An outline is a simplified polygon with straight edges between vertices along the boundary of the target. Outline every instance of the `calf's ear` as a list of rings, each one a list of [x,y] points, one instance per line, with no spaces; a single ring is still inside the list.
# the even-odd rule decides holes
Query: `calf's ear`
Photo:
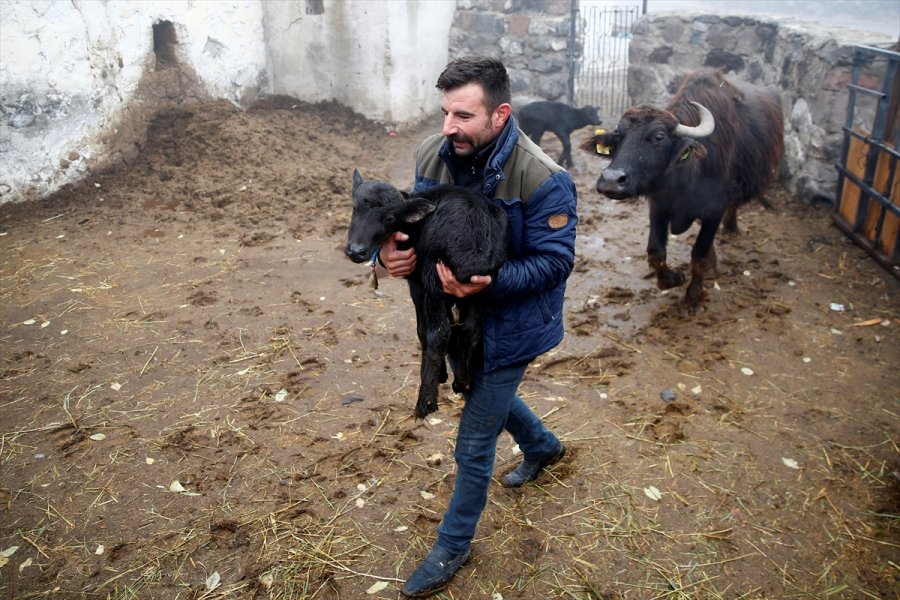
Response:
[[[354,169],[353,174],[353,186],[352,190],[354,194],[355,194],[360,185],[363,183],[363,180],[358,170],[359,169]]]
[[[410,224],[419,222],[435,210],[436,206],[427,200],[420,198],[413,198],[401,207],[398,212],[398,218],[400,222]]]

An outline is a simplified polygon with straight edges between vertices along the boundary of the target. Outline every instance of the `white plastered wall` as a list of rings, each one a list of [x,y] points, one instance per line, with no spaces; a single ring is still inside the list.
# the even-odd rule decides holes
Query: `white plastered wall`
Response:
[[[432,114],[439,107],[439,96],[434,88],[435,79],[447,63],[449,34],[456,8],[456,0],[391,1],[387,0],[326,1],[322,14],[309,14],[306,2],[266,2],[265,21],[274,93],[287,95],[310,101],[335,100],[374,120],[387,123],[407,122]]]
[[[243,107],[262,93],[284,94],[312,102],[335,100],[376,121],[403,124],[434,112],[440,103],[433,83],[446,62],[449,32],[456,6],[455,0],[0,0],[0,203],[41,197],[83,177],[92,169],[123,159],[120,138],[143,134],[135,115],[159,105],[160,99],[177,103],[184,91],[151,88],[156,105],[140,97],[157,64],[153,46],[153,25],[168,20],[177,39],[176,53],[183,72],[192,78],[192,94],[225,98]],[[144,123],[151,114],[138,114]]]

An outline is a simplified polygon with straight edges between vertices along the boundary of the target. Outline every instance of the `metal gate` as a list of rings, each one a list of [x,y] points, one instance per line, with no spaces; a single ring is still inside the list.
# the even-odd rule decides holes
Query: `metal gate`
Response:
[[[860,46],[855,49],[849,94],[848,110],[840,163],[836,165],[839,175],[833,213],[833,221],[894,275],[900,277],[900,176],[898,169],[900,142],[900,53],[875,48]],[[861,85],[861,75],[876,72],[882,84],[876,89]]]
[[[627,87],[628,59],[628,47],[633,35],[633,25],[642,12],[639,6],[610,6],[593,4],[588,0],[582,0],[577,15],[577,22],[572,28],[571,48],[581,48],[579,55],[572,63],[574,87],[571,91],[570,103],[576,106],[591,105],[598,107],[605,121],[618,118],[631,103]],[[573,11],[574,20],[577,14]]]

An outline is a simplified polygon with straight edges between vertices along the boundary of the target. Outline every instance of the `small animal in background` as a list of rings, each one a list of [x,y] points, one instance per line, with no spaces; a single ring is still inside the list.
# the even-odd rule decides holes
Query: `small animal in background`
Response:
[[[445,293],[435,266],[440,262],[448,266],[458,281],[468,282],[473,275],[488,275],[495,277],[507,254],[507,219],[505,211],[483,196],[461,187],[441,185],[411,196],[382,181],[364,181],[358,171],[353,172],[353,208],[344,255],[354,262],[376,261],[379,248],[392,233],[401,231],[409,236],[405,247],[415,247],[417,259],[414,272],[407,277],[411,297],[415,308],[418,338],[421,346],[420,384],[415,412],[416,418],[423,418],[438,409],[438,386],[447,380],[446,356],[450,350],[459,361],[452,386],[455,392],[470,392],[472,367],[483,357],[482,323],[483,319],[482,293],[460,299]]]
[[[519,126],[538,146],[544,134],[549,131],[558,137],[563,146],[563,150],[558,161],[560,165],[568,168],[572,166],[570,134],[576,130],[591,125],[601,125],[601,120],[597,106],[586,105],[580,108],[576,108],[561,102],[553,101],[539,101],[528,104],[519,110],[517,117]]]

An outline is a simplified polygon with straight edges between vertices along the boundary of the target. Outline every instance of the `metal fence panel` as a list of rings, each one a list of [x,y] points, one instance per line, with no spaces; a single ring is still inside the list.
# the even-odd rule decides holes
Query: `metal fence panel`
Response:
[[[848,111],[840,163],[836,165],[839,175],[832,216],[835,223],[896,276],[900,277],[900,175],[898,168],[900,141],[900,53],[862,46],[856,47],[849,91]],[[878,88],[864,87],[860,80],[864,70],[870,73],[879,72],[881,84]]]
[[[627,86],[628,60],[628,47],[633,35],[633,24],[641,14],[638,6],[587,6],[581,13],[579,21],[579,31],[583,49],[576,65],[575,90],[575,106],[582,106],[588,104],[598,107],[605,120],[611,117],[616,119],[631,104]]]

